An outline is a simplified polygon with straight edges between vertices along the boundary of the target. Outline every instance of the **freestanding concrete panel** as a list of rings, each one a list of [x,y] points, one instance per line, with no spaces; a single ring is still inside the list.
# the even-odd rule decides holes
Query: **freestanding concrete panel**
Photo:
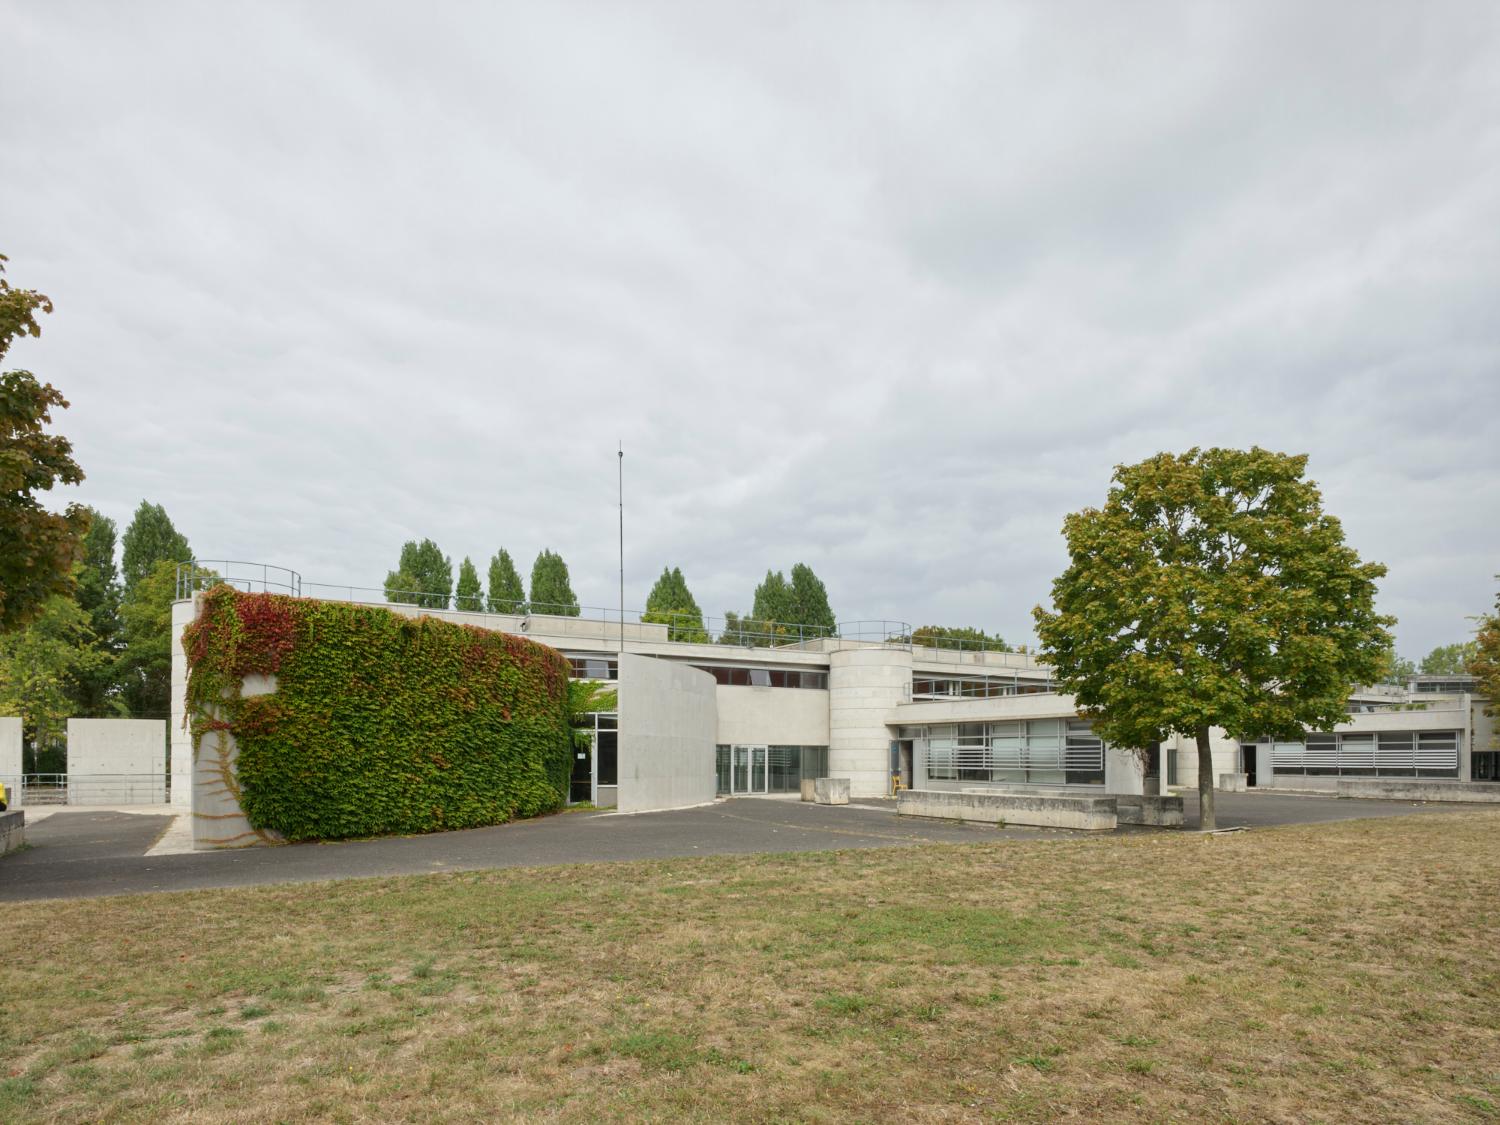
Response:
[[[10,808],[19,808],[21,801],[21,781],[23,770],[22,745],[22,720],[18,717],[0,717],[0,783],[4,784],[10,796]]]
[[[94,719],[70,718],[67,723],[68,799],[70,804],[161,804],[166,802],[166,723],[160,719]]]
[[[619,661],[618,811],[637,812],[687,807],[713,802],[716,790],[715,755],[717,727],[716,682],[711,675],[682,664],[625,653]]]

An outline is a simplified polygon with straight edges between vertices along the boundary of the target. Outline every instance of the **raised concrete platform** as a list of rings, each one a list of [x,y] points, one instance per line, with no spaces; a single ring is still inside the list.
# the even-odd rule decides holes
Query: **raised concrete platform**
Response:
[[[1104,796],[1064,796],[1008,793],[980,793],[925,790],[904,790],[897,797],[897,815],[950,819],[983,823],[1021,825],[1088,830],[1113,830],[1118,824],[1116,798]]]
[[[1219,775],[1219,790],[1229,792],[1246,792],[1250,789],[1247,773],[1224,773]]]
[[[1389,778],[1352,778],[1338,780],[1336,791],[1339,798],[1362,798],[1394,800],[1477,803],[1500,803],[1500,783],[1443,781],[1437,780]]]
[[[820,778],[814,780],[814,802],[821,805],[847,805],[850,799],[851,781],[847,778]]]
[[[1118,824],[1122,824],[1177,828],[1184,826],[1184,802],[1181,796],[1115,795],[1110,798],[1116,802]]]
[[[18,809],[0,812],[0,857],[19,848],[25,843],[25,811]]]

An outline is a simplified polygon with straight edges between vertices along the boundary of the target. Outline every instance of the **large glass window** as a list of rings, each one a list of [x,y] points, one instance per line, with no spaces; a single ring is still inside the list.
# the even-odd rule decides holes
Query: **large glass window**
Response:
[[[726,686],[746,686],[827,690],[827,671],[787,668],[744,667],[720,665],[692,665],[698,669],[712,674],[718,684]]]
[[[749,792],[799,793],[802,780],[828,777],[828,748],[824,746],[768,746],[765,752],[766,772],[764,786],[758,771],[761,767],[754,762],[748,748],[719,744],[716,748],[716,789],[720,795]]]
[[[1048,719],[980,724],[936,725],[928,729],[927,775],[938,780],[1045,785],[1099,785],[1104,783],[1104,743],[1093,734],[1089,723],[1077,720]]]
[[[1335,777],[1341,776],[1458,778],[1460,733],[1456,731],[1382,731],[1378,732],[1309,732],[1302,742],[1272,742],[1264,739],[1256,740],[1258,744],[1270,746],[1274,773],[1278,775]]]
[[[617,660],[611,657],[588,655],[568,655],[571,679],[613,681],[617,679]]]

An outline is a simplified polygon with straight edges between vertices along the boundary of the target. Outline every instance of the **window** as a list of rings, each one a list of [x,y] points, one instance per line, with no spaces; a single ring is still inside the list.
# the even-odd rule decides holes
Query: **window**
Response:
[[[593,680],[605,680],[612,681],[617,679],[617,659],[608,657],[585,655],[569,655],[570,675],[572,679]]]
[[[928,728],[927,777],[937,780],[1044,785],[1102,785],[1104,781],[1104,745],[1086,721],[1049,719],[978,724],[938,725]]]
[[[1379,732],[1308,732],[1303,742],[1274,742],[1259,738],[1256,742],[1271,747],[1273,772],[1278,775],[1339,777],[1424,777],[1457,778],[1459,762],[1459,731],[1383,731]]]
[[[726,686],[744,686],[827,690],[827,672],[793,668],[736,667],[720,665],[693,665],[696,669],[710,673],[718,684]]]

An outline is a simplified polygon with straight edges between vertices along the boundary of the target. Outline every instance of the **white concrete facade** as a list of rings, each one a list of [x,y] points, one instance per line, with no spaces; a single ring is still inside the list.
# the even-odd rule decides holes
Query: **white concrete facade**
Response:
[[[0,784],[4,784],[9,796],[9,808],[20,808],[22,799],[23,749],[23,725],[20,717],[0,716]]]
[[[831,652],[829,656],[829,775],[849,779],[853,799],[889,796],[891,784],[890,755],[892,706],[909,693],[912,674],[912,651],[891,645]]]
[[[67,780],[69,805],[163,804],[166,800],[167,775],[166,723],[160,719],[98,719],[72,718],[67,721]]]
[[[626,654],[619,659],[618,811],[639,812],[688,807],[712,802],[715,794],[714,741],[718,722],[715,683],[710,674],[682,665],[653,658]]]

